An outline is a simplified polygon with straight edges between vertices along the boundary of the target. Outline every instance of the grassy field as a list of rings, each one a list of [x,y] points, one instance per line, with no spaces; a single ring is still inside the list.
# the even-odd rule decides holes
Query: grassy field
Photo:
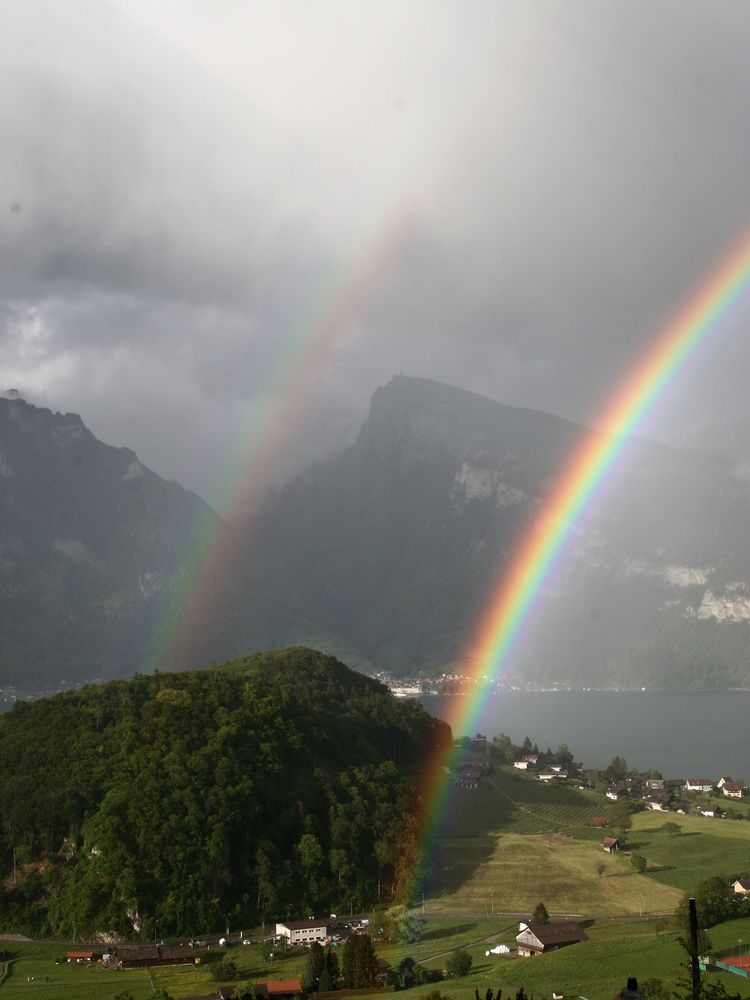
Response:
[[[665,821],[662,814],[650,812],[633,815],[633,828],[628,835],[628,846],[646,858],[653,870],[649,873],[652,879],[684,891],[689,890],[699,881],[714,875],[729,877],[735,874],[750,872],[750,823],[735,820],[715,819],[699,816],[668,816],[681,827],[681,833],[671,836],[659,831]]]
[[[550,912],[596,915],[655,913],[673,910],[683,892],[712,874],[729,875],[750,872],[750,823],[647,812],[636,813],[625,843],[628,851],[645,856],[649,867],[643,875],[635,875],[628,856],[609,856],[599,846],[603,833],[590,822],[594,815],[611,817],[615,804],[591,791],[540,782],[532,776],[500,767],[479,789],[455,792],[452,810],[437,841],[428,887],[429,910],[483,913],[502,910],[528,912],[542,899]],[[671,836],[659,830],[669,820],[678,822],[683,832]],[[595,868],[600,861],[607,866],[601,879]]]
[[[641,982],[650,977],[660,978],[671,989],[684,970],[685,957],[673,928],[659,932],[654,920],[621,920],[601,919],[584,922],[590,941],[535,959],[484,955],[496,941],[512,944],[518,926],[500,918],[458,919],[443,915],[429,916],[424,938],[418,945],[377,945],[378,954],[394,965],[408,953],[431,969],[443,970],[448,952],[464,946],[474,958],[470,975],[463,979],[445,981],[440,988],[454,1000],[474,1000],[476,989],[483,998],[487,988],[503,991],[504,1000],[512,999],[520,984],[538,1000],[550,996],[553,990],[571,998],[582,996],[590,1000],[608,1000],[635,974]],[[60,951],[60,945],[20,945],[12,974],[0,988],[0,997],[26,996],[47,1000],[111,1000],[116,993],[127,988],[136,1000],[144,1000],[150,989],[149,974],[143,970],[115,974],[95,968],[55,966],[54,958]],[[177,967],[152,972],[150,981],[165,986],[176,999],[192,995],[215,993],[218,985],[208,969]],[[280,978],[298,974],[304,964],[304,953],[297,953],[264,965],[258,949],[234,948],[230,955],[254,978]],[[750,941],[750,919],[725,924],[710,931],[716,948],[732,947],[741,939]],[[750,998],[750,981],[723,974],[711,980],[722,980],[730,993]],[[405,996],[418,1000],[432,987],[423,986],[407,991]]]
[[[431,898],[430,904],[441,910],[480,911],[487,906],[510,912],[529,912],[542,900],[550,913],[605,914],[631,914],[672,911],[682,895],[677,889],[636,873],[626,857],[605,854],[597,844],[556,834],[527,836],[511,833],[496,837],[493,854],[475,863],[469,838],[445,839],[441,845],[441,861],[452,869],[452,882],[457,876],[464,875],[460,889]],[[598,876],[596,867],[601,861],[606,867],[602,877]]]
[[[469,977],[444,983],[442,990],[454,1000],[475,1000],[475,990],[502,989],[504,1000],[512,999],[520,985],[539,1000],[555,991],[589,1000],[609,1000],[631,975],[661,978],[671,989],[684,971],[685,958],[673,928],[638,915],[672,912],[683,891],[711,875],[750,874],[750,823],[644,812],[635,814],[625,847],[647,858],[647,872],[637,875],[627,855],[606,855],[598,845],[603,833],[591,824],[592,816],[613,816],[614,804],[594,792],[544,783],[512,769],[499,768],[479,789],[457,792],[438,840],[426,898],[427,928],[420,943],[411,945],[377,944],[378,954],[394,966],[408,954],[431,969],[443,970],[449,952],[466,947],[475,961]],[[144,1000],[153,985],[163,985],[176,1000],[192,995],[216,993],[218,985],[209,965],[114,973],[92,968],[54,964],[69,946],[16,943],[3,945],[16,956],[0,989],[0,1000],[22,996],[50,1000],[109,1000],[126,988],[136,1000]],[[484,955],[497,942],[513,945],[518,923],[501,912],[528,913],[542,900],[552,916],[581,913],[590,941],[535,959]],[[304,950],[270,960],[264,948],[253,946],[230,949],[242,981],[299,976],[307,963]],[[709,930],[714,949],[731,948],[750,941],[750,919],[726,923]],[[727,991],[750,999],[750,981],[722,974]],[[682,832],[672,836],[660,830],[667,821],[678,822]],[[409,990],[409,996],[420,1000],[429,987]],[[601,878],[596,871],[599,862],[606,866]]]

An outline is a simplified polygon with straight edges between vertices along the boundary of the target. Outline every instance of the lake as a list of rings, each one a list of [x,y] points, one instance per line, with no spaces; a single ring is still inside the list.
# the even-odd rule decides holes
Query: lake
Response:
[[[503,733],[519,745],[526,735],[543,750],[549,745],[554,749],[562,743],[568,744],[576,759],[583,761],[584,766],[604,768],[616,753],[624,757],[630,767],[642,769],[657,768],[666,777],[705,777],[717,779],[723,775],[750,780],[748,721],[750,714],[750,691],[678,692],[504,692],[490,695],[474,728],[489,737]],[[444,719],[456,711],[455,702],[470,696],[423,696],[419,700],[430,713]]]

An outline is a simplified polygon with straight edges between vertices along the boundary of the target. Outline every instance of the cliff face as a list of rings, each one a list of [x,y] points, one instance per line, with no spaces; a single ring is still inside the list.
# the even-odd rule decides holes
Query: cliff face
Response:
[[[542,509],[545,498],[585,432],[583,428],[545,414],[504,406],[464,391],[424,380],[400,377],[378,390],[356,444],[343,456],[290,485],[267,511],[253,560],[272,576],[273,590],[313,626],[319,638],[363,663],[406,673],[444,668],[460,662],[490,595],[517,544]],[[733,479],[721,462],[679,453],[646,441],[634,441],[574,532],[565,556],[538,596],[531,627],[512,667],[522,677],[579,684],[676,686],[737,683],[746,676],[745,648],[750,610],[750,551],[744,527],[750,522],[750,501],[746,484]]]

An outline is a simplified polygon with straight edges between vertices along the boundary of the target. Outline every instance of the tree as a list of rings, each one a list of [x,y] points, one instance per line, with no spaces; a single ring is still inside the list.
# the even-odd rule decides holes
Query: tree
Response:
[[[459,949],[452,954],[448,959],[446,963],[446,967],[449,977],[454,978],[463,977],[469,974],[473,961],[471,956],[465,949]]]
[[[631,863],[634,868],[636,872],[641,873],[645,870],[647,866],[647,862],[645,857],[634,853],[631,857]]]
[[[348,989],[357,989],[371,987],[375,984],[377,973],[377,958],[370,934],[352,934],[347,940],[344,947],[342,967],[344,987]]]
[[[680,833],[682,828],[680,825],[672,821],[668,821],[659,828],[661,832],[668,834],[669,836],[673,836]]]
[[[163,986],[156,986],[147,995],[146,1000],[173,1000],[172,996],[167,991]]]
[[[616,803],[610,812],[609,819],[609,824],[620,837],[624,837],[625,833],[632,827],[632,817],[629,804],[623,801]]]
[[[694,889],[692,893],[685,893],[677,909],[675,917],[687,936],[689,933],[689,895],[695,896],[698,921],[698,926],[702,928],[713,926],[736,916],[738,909],[738,903],[729,883],[719,876],[714,876],[700,882]]]
[[[324,975],[327,981],[330,985],[326,987],[320,986],[321,992],[333,990],[338,988],[340,974],[338,957],[336,953],[328,943],[323,950],[323,967],[320,979],[322,984]]]
[[[313,942],[310,947],[308,954],[306,966],[302,976],[302,983],[303,989],[307,992],[316,992],[319,988],[319,980],[325,964],[323,947],[317,942]]]
[[[531,916],[531,923],[549,924],[550,920],[549,914],[543,902],[540,901],[535,908]]]
[[[671,1000],[671,992],[661,979],[653,977],[638,982],[647,1000]]]
[[[628,773],[628,769],[627,764],[624,758],[618,755],[614,757],[608,766],[605,771],[605,778],[608,782],[612,783],[624,781]]]
[[[416,911],[409,911],[406,906],[402,905],[388,908],[383,915],[384,934],[388,940],[404,944],[410,944],[420,942],[426,923],[424,916]]]
[[[233,994],[232,993],[233,1000],[257,1000],[255,987],[251,984],[241,984],[240,986],[236,987]]]
[[[230,957],[223,957],[218,961],[214,967],[214,974],[217,979],[222,980],[231,980],[236,978],[238,971],[235,963]]]

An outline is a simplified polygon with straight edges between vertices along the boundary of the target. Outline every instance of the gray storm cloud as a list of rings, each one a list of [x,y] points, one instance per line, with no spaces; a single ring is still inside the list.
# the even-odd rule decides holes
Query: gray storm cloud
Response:
[[[440,379],[507,401],[590,422],[624,373],[678,305],[750,225],[748,7],[738,3],[687,6],[677,2],[531,4],[527,2],[227,3],[5,2],[0,2],[0,361],[6,386],[18,386],[30,401],[79,412],[100,438],[135,448],[143,462],[212,498],[225,445],[262,410],[269,391],[284,392],[284,362],[315,329],[315,316],[345,294],[349,275],[367,270],[370,243],[398,228],[367,289],[324,350],[310,350],[306,408],[275,467],[278,479],[350,442],[375,388],[399,371]],[[725,452],[742,464],[749,407],[744,375],[747,344],[742,316],[676,384],[646,432],[675,444]]]

